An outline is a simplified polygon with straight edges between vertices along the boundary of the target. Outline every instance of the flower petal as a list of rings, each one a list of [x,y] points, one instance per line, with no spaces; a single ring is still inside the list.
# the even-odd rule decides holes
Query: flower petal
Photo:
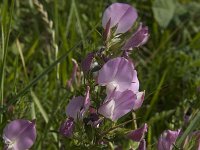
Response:
[[[33,144],[35,142],[36,136],[35,121],[31,121],[20,119],[10,122],[4,129],[3,134],[4,139],[8,140],[6,141],[8,145],[8,148],[10,143],[11,145],[15,150],[25,150],[30,148]]]
[[[90,52],[92,53],[88,53],[85,59],[82,61],[81,66],[84,73],[88,72],[90,69],[92,62],[92,61],[94,57],[94,52]]]
[[[106,63],[103,66],[99,71],[98,79],[98,83],[103,86],[104,86],[110,82],[112,82],[113,81],[116,74],[118,70],[118,67],[117,67],[119,64],[121,60],[121,58],[119,57],[117,58],[115,58],[110,60]]]
[[[119,3],[114,3],[108,7],[105,11],[103,15],[102,24],[105,30],[106,28],[106,26],[110,19],[110,29],[118,24],[117,30],[116,30],[115,34],[122,33],[123,33],[129,30],[130,29],[137,18],[138,15],[137,14],[136,10],[131,6],[127,4]]]
[[[111,119],[113,121],[115,121],[129,112],[133,109],[134,105],[134,101],[136,100],[136,96],[132,91],[128,90],[127,90],[123,92],[116,92],[114,96],[109,98],[111,99],[106,101],[102,106],[101,105],[98,111],[101,114],[105,117]]]
[[[137,95],[137,99],[135,101],[135,106],[134,104],[133,110],[136,110],[141,107],[144,100],[145,92],[137,92],[136,95]]]
[[[114,110],[115,106],[115,101],[113,100],[111,100],[105,103],[106,104],[101,105],[99,109],[98,108],[98,113],[104,116],[104,117],[112,119],[113,117]]]
[[[67,116],[74,118],[75,122],[79,117],[79,119],[83,117],[80,115],[80,110],[83,108],[84,104],[84,97],[80,96],[79,96],[77,97],[76,97],[71,100],[70,101],[66,108],[66,112]]]
[[[89,94],[90,87],[88,85],[87,87],[86,96],[84,97],[80,96],[76,97],[71,100],[70,100],[69,104],[68,104],[66,109],[66,113],[68,117],[72,117],[75,121],[78,119],[82,119],[85,112],[86,112],[90,105],[90,100],[89,96],[90,92]]]
[[[74,119],[73,118],[69,118],[65,120],[66,121],[62,123],[60,129],[59,130],[60,134],[64,136],[65,137],[71,137],[73,133],[75,127],[74,123]]]
[[[176,140],[180,132],[180,130],[175,131],[169,130],[165,131],[167,132],[166,139],[172,143],[174,143]]]
[[[157,146],[158,150],[172,150],[173,146],[173,145],[176,141],[176,140],[178,137],[180,133],[180,130],[175,131],[169,130],[167,130],[163,132],[158,141],[158,145]]]
[[[141,140],[137,150],[146,150],[146,142],[144,138],[142,141]]]
[[[142,127],[132,131],[128,133],[127,137],[132,140],[138,142],[140,142],[144,137],[145,132],[147,132],[147,124],[145,123]]]
[[[135,22],[137,18],[137,14],[136,10],[132,7],[130,6],[127,10],[126,12],[123,16],[119,21],[117,28],[115,32],[115,34],[124,33],[128,31],[133,25]]]
[[[126,90],[131,86],[133,78],[134,71],[132,67],[133,66],[131,62],[126,59],[122,57],[118,57],[110,60],[106,63],[104,65],[99,72],[98,81],[99,84],[103,86],[107,86],[107,93],[109,93],[113,91],[116,87],[116,91],[118,91],[122,92]]]
[[[157,149],[160,150],[172,150],[172,145],[167,141],[166,140],[164,136],[162,135],[161,135],[158,141]]]
[[[89,109],[90,103],[90,88],[91,87],[87,86],[86,93],[84,101],[84,108],[85,110]]]
[[[124,46],[123,45],[122,50],[130,50],[132,48],[138,47],[146,43],[149,37],[148,31],[148,27],[147,26],[143,26],[141,23],[140,25],[136,32],[134,33],[130,39],[128,39]]]
[[[135,70],[133,70],[133,77],[131,85],[129,89],[130,90],[132,90],[134,92],[138,92],[139,88],[139,81],[137,75],[137,71]]]

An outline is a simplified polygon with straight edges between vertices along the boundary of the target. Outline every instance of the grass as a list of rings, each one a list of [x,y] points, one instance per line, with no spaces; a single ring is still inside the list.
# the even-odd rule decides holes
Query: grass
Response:
[[[35,4],[36,0],[22,1],[19,0],[11,1],[6,0],[0,3],[1,45],[0,56],[0,78],[1,88],[0,92],[1,104],[0,110],[1,118],[0,128],[1,134],[6,124],[10,121],[19,118],[25,118],[31,120],[36,117],[37,127],[37,140],[32,149],[59,149],[60,144],[57,132],[60,124],[65,118],[65,109],[68,102],[74,95],[84,94],[83,87],[75,87],[73,91],[66,90],[66,82],[70,77],[73,64],[71,60],[73,57],[79,64],[87,53],[96,50],[103,45],[102,40],[102,33],[101,20],[102,14],[105,8],[115,0],[109,1],[71,0],[67,1],[51,0],[45,0],[39,1],[40,7]],[[131,4],[137,8],[139,15],[139,20],[143,22],[149,27],[150,35],[148,43],[143,47],[133,52],[131,56],[136,64],[140,82],[140,89],[145,91],[146,94],[144,103],[141,109],[136,112],[138,125],[147,122],[150,128],[147,135],[148,147],[154,149],[159,135],[166,129],[179,129],[181,126],[185,132],[181,138],[177,141],[177,147],[180,147],[186,135],[191,132],[199,129],[197,123],[199,123],[199,111],[200,105],[199,100],[200,92],[198,88],[200,87],[200,48],[199,44],[200,40],[200,22],[199,20],[200,2],[192,0],[176,0],[182,6],[182,10],[176,10],[168,26],[164,28],[159,25],[152,12],[153,0],[145,1],[133,0],[135,1],[126,0],[125,2]],[[184,125],[183,116],[189,112],[191,117],[190,125]],[[3,140],[0,141],[0,148],[3,144]]]

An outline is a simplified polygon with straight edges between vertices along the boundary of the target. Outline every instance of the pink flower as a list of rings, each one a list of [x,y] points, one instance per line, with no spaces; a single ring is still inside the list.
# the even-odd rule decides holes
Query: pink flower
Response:
[[[6,144],[5,149],[20,150],[25,150],[30,148],[34,143],[36,139],[36,134],[35,121],[29,121],[27,120],[19,119],[11,122],[4,128],[3,133],[3,138]]]
[[[129,112],[134,108],[134,105],[137,98],[136,94],[132,93],[134,92],[130,90],[127,90],[123,92],[119,92],[115,91],[109,96],[108,97],[99,108],[98,110],[98,114],[99,113],[105,117],[111,119],[113,121],[115,121]]]
[[[147,131],[147,124],[145,123],[142,127],[132,131],[127,134],[127,137],[132,140],[138,142],[140,142],[144,137],[144,135]]]
[[[146,150],[146,142],[144,138],[142,141],[141,140],[137,150]]]
[[[60,129],[59,130],[60,134],[64,136],[65,137],[71,137],[73,133],[75,127],[74,123],[74,119],[73,118],[69,118],[65,120],[66,121],[62,123]]]
[[[174,145],[178,136],[179,136],[180,130],[174,131],[170,130],[166,130],[160,137],[158,141],[158,150],[172,150],[173,146],[173,143]]]
[[[114,3],[108,7],[105,11],[103,15],[102,24],[104,29],[105,29],[108,35],[109,30],[114,27],[117,26],[117,28],[115,32],[115,34],[122,33],[124,33],[128,31],[132,26],[136,20],[138,16],[136,10],[131,6],[127,4],[121,3]]]
[[[99,85],[104,86],[106,86],[107,90],[107,94],[111,93],[114,89],[117,91],[122,92],[128,89],[135,91],[138,91],[139,87],[139,82],[137,78],[137,74],[136,70],[134,70],[133,64],[129,61],[126,59],[122,57],[118,57],[110,60],[106,63],[104,65],[99,72],[98,79],[98,81]]]
[[[129,88],[129,90],[132,90],[134,92],[138,92],[139,90],[139,81],[137,76],[137,72],[138,71],[134,70],[134,65],[133,67],[133,76],[132,80],[131,85]]]
[[[139,47],[147,42],[147,41],[149,37],[148,31],[148,27],[147,26],[143,26],[141,23],[140,25],[136,32],[130,37],[122,48],[122,50],[131,50],[132,48]]]
[[[88,109],[90,105],[89,90],[90,90],[89,85],[87,88],[86,95],[85,97],[81,96],[76,97],[71,100],[70,101],[68,105],[67,104],[66,112],[67,116],[71,117],[76,121],[78,119],[82,119],[84,114]]]
[[[135,100],[135,104],[133,108],[133,110],[135,110],[139,109],[142,105],[144,100],[145,92],[144,91],[142,92],[138,92],[136,93],[137,99]]]
[[[90,69],[92,63],[93,57],[94,59],[95,53],[93,52],[89,53],[88,53],[85,59],[82,61],[81,66],[84,73],[87,73]]]

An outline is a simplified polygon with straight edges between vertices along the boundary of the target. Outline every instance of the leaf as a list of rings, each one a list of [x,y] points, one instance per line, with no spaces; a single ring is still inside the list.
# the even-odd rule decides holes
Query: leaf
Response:
[[[152,9],[153,11],[154,16],[156,20],[160,26],[166,28],[172,19],[174,15],[176,5],[176,1],[174,0],[155,0],[153,3]]]

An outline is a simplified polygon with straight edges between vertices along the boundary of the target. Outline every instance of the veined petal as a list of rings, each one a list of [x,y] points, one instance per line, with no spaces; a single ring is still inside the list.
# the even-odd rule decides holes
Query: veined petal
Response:
[[[121,58],[119,57],[117,58],[112,59],[105,63],[101,69],[99,70],[98,81],[99,84],[104,86],[110,82],[112,82],[113,81],[118,70],[118,66],[121,60]]]
[[[135,106],[134,104],[133,110],[136,110],[142,106],[144,100],[145,92],[144,91],[142,92],[138,92],[136,93],[137,99],[135,101]]]
[[[133,108],[135,103],[136,97],[136,96],[132,91],[128,90],[125,91],[121,93],[122,92],[116,92],[117,95],[115,99],[116,105],[115,104],[114,114],[112,120],[115,121],[131,111]]]
[[[74,127],[75,129],[74,120],[73,118],[69,118],[65,120],[61,125],[59,130],[60,134],[64,136],[65,137],[71,137],[73,135]]]
[[[180,133],[180,130],[175,131],[169,130],[167,130],[163,132],[158,141],[158,145],[157,146],[158,150],[172,150],[173,146],[173,145],[176,141],[176,140],[178,137]]]
[[[91,87],[87,86],[86,93],[84,101],[84,108],[87,109],[89,108],[90,104],[90,88]]]
[[[121,33],[125,33],[126,32],[132,27],[136,20],[138,15],[137,14],[136,9],[130,6],[125,13],[121,18],[119,21],[118,25],[117,26],[117,30],[116,28],[115,34]]]
[[[84,105],[84,97],[80,96],[79,96],[77,97],[76,97],[71,100],[70,101],[66,108],[66,112],[67,116],[74,118],[75,121],[79,118],[83,117],[81,115],[80,117],[80,112]]]
[[[170,143],[165,139],[164,135],[161,135],[159,138],[157,147],[158,149],[159,150],[172,150],[172,146],[171,143]]]
[[[127,32],[132,26],[137,18],[138,15],[137,14],[136,9],[131,6],[127,4],[121,3],[114,3],[108,7],[105,11],[103,15],[102,24],[104,29],[106,29],[106,26],[110,19],[110,28],[111,28],[117,25],[117,29],[115,33],[115,34]]]
[[[133,79],[134,71],[132,67],[133,66],[131,62],[126,59],[122,57],[118,57],[110,60],[106,63],[104,65],[99,72],[98,79],[98,83],[103,86],[107,86],[107,93],[112,92],[116,87],[116,91],[118,91],[122,92],[130,88]]]
[[[109,119],[113,118],[113,116],[115,105],[115,101],[113,100],[109,100],[111,101],[108,101],[101,106],[100,107],[98,110],[98,113],[102,115],[107,118],[111,118]]]
[[[36,136],[35,121],[31,121],[20,119],[19,119],[11,122],[4,128],[3,135],[5,142],[6,143],[8,148],[11,148],[15,150],[25,150],[30,148],[33,144],[35,142]]]
[[[140,143],[138,147],[138,150],[146,150],[146,142],[144,138],[141,142],[140,140]]]
[[[147,131],[147,124],[145,123],[142,127],[132,131],[128,133],[127,137],[132,140],[138,142],[140,142],[144,137],[144,135]]]
[[[138,47],[146,43],[149,37],[148,31],[148,27],[147,26],[143,26],[141,23],[140,25],[136,32],[132,35],[130,39],[128,39],[124,46],[123,45],[122,50],[130,50],[132,48]]]
[[[92,61],[94,57],[94,52],[90,52],[92,53],[88,53],[85,59],[82,61],[81,66],[84,73],[88,72],[90,69],[92,62]]]
[[[133,70],[133,77],[131,85],[129,89],[130,90],[132,90],[134,92],[138,92],[139,90],[139,81],[137,75],[137,71],[135,70]]]
[[[180,129],[176,131],[169,130],[165,131],[167,132],[166,139],[171,142],[174,143],[179,135],[180,131]]]
[[[87,86],[86,96],[85,97],[81,96],[76,97],[71,100],[70,101],[66,108],[66,113],[68,117],[72,117],[75,121],[78,119],[82,119],[83,116],[85,112],[86,112],[90,105],[90,99],[89,94],[90,94],[89,92],[90,88],[91,87]]]
[[[129,112],[133,109],[134,105],[134,101],[136,100],[136,96],[132,91],[128,90],[127,90],[123,92],[117,92],[112,96],[114,97],[109,97],[109,100],[106,99],[105,103],[102,105],[100,107],[98,111],[101,114],[105,117],[111,119],[113,121],[115,121]]]

